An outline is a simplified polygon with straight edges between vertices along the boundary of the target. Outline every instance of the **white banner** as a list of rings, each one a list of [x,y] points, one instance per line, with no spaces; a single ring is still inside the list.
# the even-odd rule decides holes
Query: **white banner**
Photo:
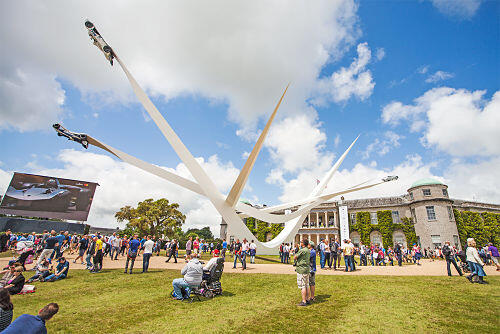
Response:
[[[339,211],[340,229],[340,233],[341,245],[344,246],[344,240],[349,239],[349,230],[348,213],[347,206],[344,205],[339,207]]]

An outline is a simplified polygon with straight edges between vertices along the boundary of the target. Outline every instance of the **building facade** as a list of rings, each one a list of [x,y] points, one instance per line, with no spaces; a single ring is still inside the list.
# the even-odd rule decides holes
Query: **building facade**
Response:
[[[343,200],[323,203],[310,211],[294,239],[296,243],[305,238],[317,243],[322,239],[332,239],[337,238],[340,242],[340,230],[339,207],[347,206],[349,226],[355,223],[358,212],[370,212],[370,223],[374,225],[378,224],[377,211],[391,210],[393,223],[400,223],[404,217],[411,218],[414,225],[417,241],[421,247],[434,249],[443,245],[447,241],[460,248],[460,241],[453,210],[500,213],[500,205],[454,199],[450,198],[448,192],[448,186],[434,179],[422,179],[412,184],[405,194],[400,196],[350,200]],[[402,230],[396,228],[393,232],[392,238],[394,243],[398,242],[408,246],[405,234]],[[370,234],[370,242],[374,244],[382,244],[382,234],[375,229]],[[360,243],[360,234],[355,231],[350,232],[350,238],[355,245]],[[221,238],[231,239],[226,226],[222,221],[221,226]]]

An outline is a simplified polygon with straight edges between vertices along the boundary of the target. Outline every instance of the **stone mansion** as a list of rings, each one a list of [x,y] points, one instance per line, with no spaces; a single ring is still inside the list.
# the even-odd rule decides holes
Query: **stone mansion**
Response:
[[[500,213],[500,205],[455,199],[449,197],[448,186],[434,179],[422,179],[412,184],[405,194],[400,196],[337,201],[324,203],[311,209],[294,239],[297,243],[304,237],[317,243],[323,238],[327,239],[337,237],[340,241],[339,230],[339,206],[347,206],[350,227],[356,220],[356,213],[361,212],[370,212],[370,224],[378,224],[376,211],[391,210],[393,223],[400,223],[403,217],[412,218],[418,243],[425,248],[434,248],[442,246],[445,241],[450,241],[452,245],[460,246],[459,236],[453,210]],[[393,233],[393,242],[399,242],[406,245],[406,237],[402,230],[395,229]],[[370,242],[374,244],[382,244],[382,234],[374,229],[370,234]],[[227,234],[227,225],[222,221],[221,226],[221,237],[229,240],[233,237]],[[360,236],[358,232],[354,231],[350,233],[350,238],[354,244],[360,244]],[[269,233],[266,238],[270,240],[273,236]]]

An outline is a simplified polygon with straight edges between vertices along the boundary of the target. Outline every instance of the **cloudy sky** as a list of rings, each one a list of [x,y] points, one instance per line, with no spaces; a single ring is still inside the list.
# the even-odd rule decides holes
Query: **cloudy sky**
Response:
[[[73,131],[84,132],[130,154],[190,178],[189,173],[137,101],[121,69],[106,62],[102,54],[91,43],[82,22],[88,17],[118,54],[222,192],[228,192],[255,141],[286,85],[292,83],[242,196],[255,203],[276,204],[305,196],[358,134],[362,136],[327,189],[331,191],[387,175],[399,175],[400,181],[346,196],[350,198],[401,195],[417,179],[431,176],[448,184],[451,197],[500,203],[500,33],[499,2],[475,0],[367,1],[167,1],[31,1],[19,0],[0,3],[0,193],[4,193],[14,171],[79,179],[100,183],[88,221],[93,226],[117,227],[113,214],[123,205],[135,205],[140,199],[165,197],[180,204],[187,217],[186,227],[210,226],[218,234],[219,215],[206,199],[136,169],[93,147],[87,149],[57,137],[50,126],[57,121]]]

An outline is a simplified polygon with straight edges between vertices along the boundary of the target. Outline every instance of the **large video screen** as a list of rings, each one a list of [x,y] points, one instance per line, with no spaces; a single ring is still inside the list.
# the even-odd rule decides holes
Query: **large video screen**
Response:
[[[86,221],[91,206],[97,183],[44,176],[20,173],[14,173],[14,175],[0,205],[0,213],[5,214],[34,217],[64,219],[82,221]]]

